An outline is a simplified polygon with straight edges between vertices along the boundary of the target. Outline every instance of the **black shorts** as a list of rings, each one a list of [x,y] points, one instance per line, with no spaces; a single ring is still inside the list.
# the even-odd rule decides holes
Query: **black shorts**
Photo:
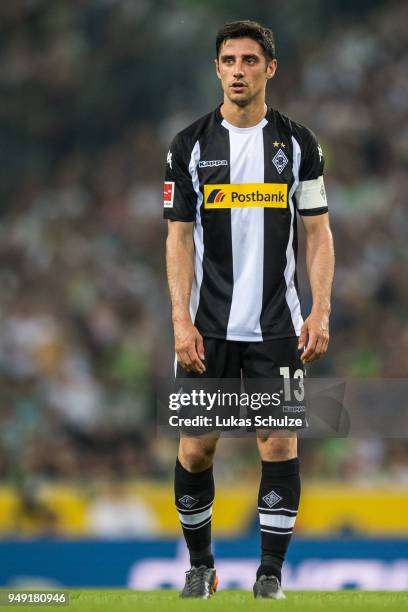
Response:
[[[200,388],[212,391],[220,389],[227,394],[245,393],[258,398],[264,393],[271,395],[278,394],[281,402],[278,406],[259,406],[254,410],[241,406],[235,407],[216,405],[217,413],[226,422],[232,417],[244,416],[252,421],[244,428],[249,431],[262,428],[254,425],[254,417],[258,416],[266,419],[270,417],[278,418],[298,416],[302,416],[302,428],[304,425],[305,411],[300,415],[295,412],[301,408],[293,399],[293,392],[288,387],[289,379],[297,385],[303,384],[304,368],[301,359],[302,351],[298,349],[298,337],[260,342],[243,342],[223,340],[206,337],[204,343],[206,373],[202,374],[186,371],[177,363],[176,378],[183,379],[183,391],[189,391]],[[191,417],[199,415],[202,410],[189,405],[181,414]],[[226,425],[221,431],[235,430],[234,425]],[[300,425],[289,429],[300,429]],[[207,414],[215,414],[215,410]],[[194,430],[189,433],[194,435]]]
[[[216,379],[220,378],[235,379],[241,379],[241,373],[243,379],[259,378],[268,379],[278,379],[281,375],[281,368],[288,367],[291,378],[295,371],[300,369],[304,373],[304,367],[300,358],[302,351],[298,349],[298,338],[296,337],[260,342],[243,342],[223,340],[206,337],[204,341],[206,373],[200,374],[186,371],[177,363],[176,378],[209,378]]]

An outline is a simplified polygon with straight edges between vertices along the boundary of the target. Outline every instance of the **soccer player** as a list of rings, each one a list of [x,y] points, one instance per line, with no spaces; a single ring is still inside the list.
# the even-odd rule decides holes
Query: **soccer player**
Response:
[[[328,348],[330,301],[334,264],[334,255],[323,176],[324,159],[321,148],[312,131],[265,105],[266,82],[274,77],[277,66],[273,32],[254,21],[238,21],[225,24],[217,34],[215,68],[224,93],[223,104],[176,135],[167,156],[164,196],[164,217],[168,220],[167,265],[177,361],[177,377],[242,378],[247,379],[280,377],[282,368],[289,368],[290,376],[303,374],[304,365],[322,356]],[[281,588],[281,569],[294,527],[300,498],[300,481],[296,434],[285,436],[257,435],[257,443],[262,464],[258,502],[261,537],[261,558],[254,585],[254,597],[281,599],[285,597]],[[190,556],[191,568],[186,575],[182,597],[209,598],[216,588],[217,580],[211,546],[211,519],[214,496],[213,462],[218,436],[189,436],[181,433],[175,472],[175,501]],[[306,260],[313,301],[309,315],[303,322],[297,288],[296,269],[297,246],[296,213],[301,215],[306,235]]]

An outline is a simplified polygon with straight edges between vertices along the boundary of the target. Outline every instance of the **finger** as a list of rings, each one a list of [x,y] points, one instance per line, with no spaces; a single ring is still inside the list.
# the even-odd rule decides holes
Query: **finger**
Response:
[[[317,337],[315,333],[313,333],[309,335],[307,346],[304,349],[304,351],[302,357],[307,358],[314,352],[317,341]]]
[[[196,339],[196,348],[198,355],[201,360],[204,360],[205,358],[204,346],[203,337],[199,334]]]
[[[328,332],[325,331],[321,333],[320,346],[317,347],[317,349],[320,353],[320,356],[325,354],[327,351],[329,340],[329,336]]]
[[[320,355],[317,355],[314,351],[305,359],[303,359],[303,364],[309,364],[320,358]]]
[[[306,323],[304,323],[301,328],[300,337],[299,335],[298,344],[298,349],[303,349],[306,344],[307,340],[307,332],[308,328]]]
[[[192,370],[196,372],[201,374],[205,371],[205,367],[204,365],[198,356],[197,352],[194,350],[189,350],[188,354],[190,361],[190,366]]]
[[[178,361],[182,367],[185,367],[187,364],[188,366],[188,356],[185,350],[179,350],[177,353],[177,357]]]
[[[190,360],[188,355],[186,351],[182,350],[184,351],[180,351],[177,355],[178,360],[182,368],[188,372],[190,371]]]
[[[199,359],[195,349],[191,349],[189,350],[185,349],[181,351],[180,350],[179,355],[180,363],[187,372],[191,372],[202,373],[205,371],[205,367],[203,363]]]
[[[203,373],[206,371],[206,367],[204,363],[199,359],[198,359],[194,362],[196,369],[197,367],[197,371],[202,374]]]
[[[318,338],[315,349],[315,355],[317,359],[321,357],[322,356],[324,352],[324,348],[325,340],[324,336],[318,336]]]
[[[313,334],[310,334],[308,344],[303,353],[301,357],[301,358],[304,363],[309,362],[310,362],[313,355],[314,355],[316,343],[317,341],[317,337],[315,333],[311,333]]]
[[[203,360],[205,359],[204,346],[203,339],[202,337],[199,333],[196,338],[196,346],[197,362],[200,368],[200,373],[204,373],[206,371],[206,367]]]

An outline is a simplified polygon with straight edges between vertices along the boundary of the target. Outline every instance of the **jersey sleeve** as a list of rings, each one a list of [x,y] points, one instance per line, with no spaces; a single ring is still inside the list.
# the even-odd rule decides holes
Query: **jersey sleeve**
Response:
[[[167,154],[163,201],[164,211],[163,215],[165,219],[189,222],[194,221],[196,216],[196,207],[197,195],[194,189],[193,180],[189,167],[191,156],[191,150],[188,144],[178,134],[174,139]]]
[[[322,149],[315,136],[311,131],[306,128],[302,127],[301,134],[301,161],[299,171],[299,184],[295,192],[295,200],[298,212],[302,215],[318,215],[328,212],[328,208],[323,177],[324,163],[324,159]]]

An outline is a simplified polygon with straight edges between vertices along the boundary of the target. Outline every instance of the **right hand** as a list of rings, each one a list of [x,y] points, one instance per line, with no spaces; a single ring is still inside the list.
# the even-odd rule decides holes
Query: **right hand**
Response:
[[[202,374],[207,370],[203,362],[205,358],[203,338],[191,321],[188,322],[178,323],[174,324],[175,347],[178,363],[188,372],[193,372]]]

